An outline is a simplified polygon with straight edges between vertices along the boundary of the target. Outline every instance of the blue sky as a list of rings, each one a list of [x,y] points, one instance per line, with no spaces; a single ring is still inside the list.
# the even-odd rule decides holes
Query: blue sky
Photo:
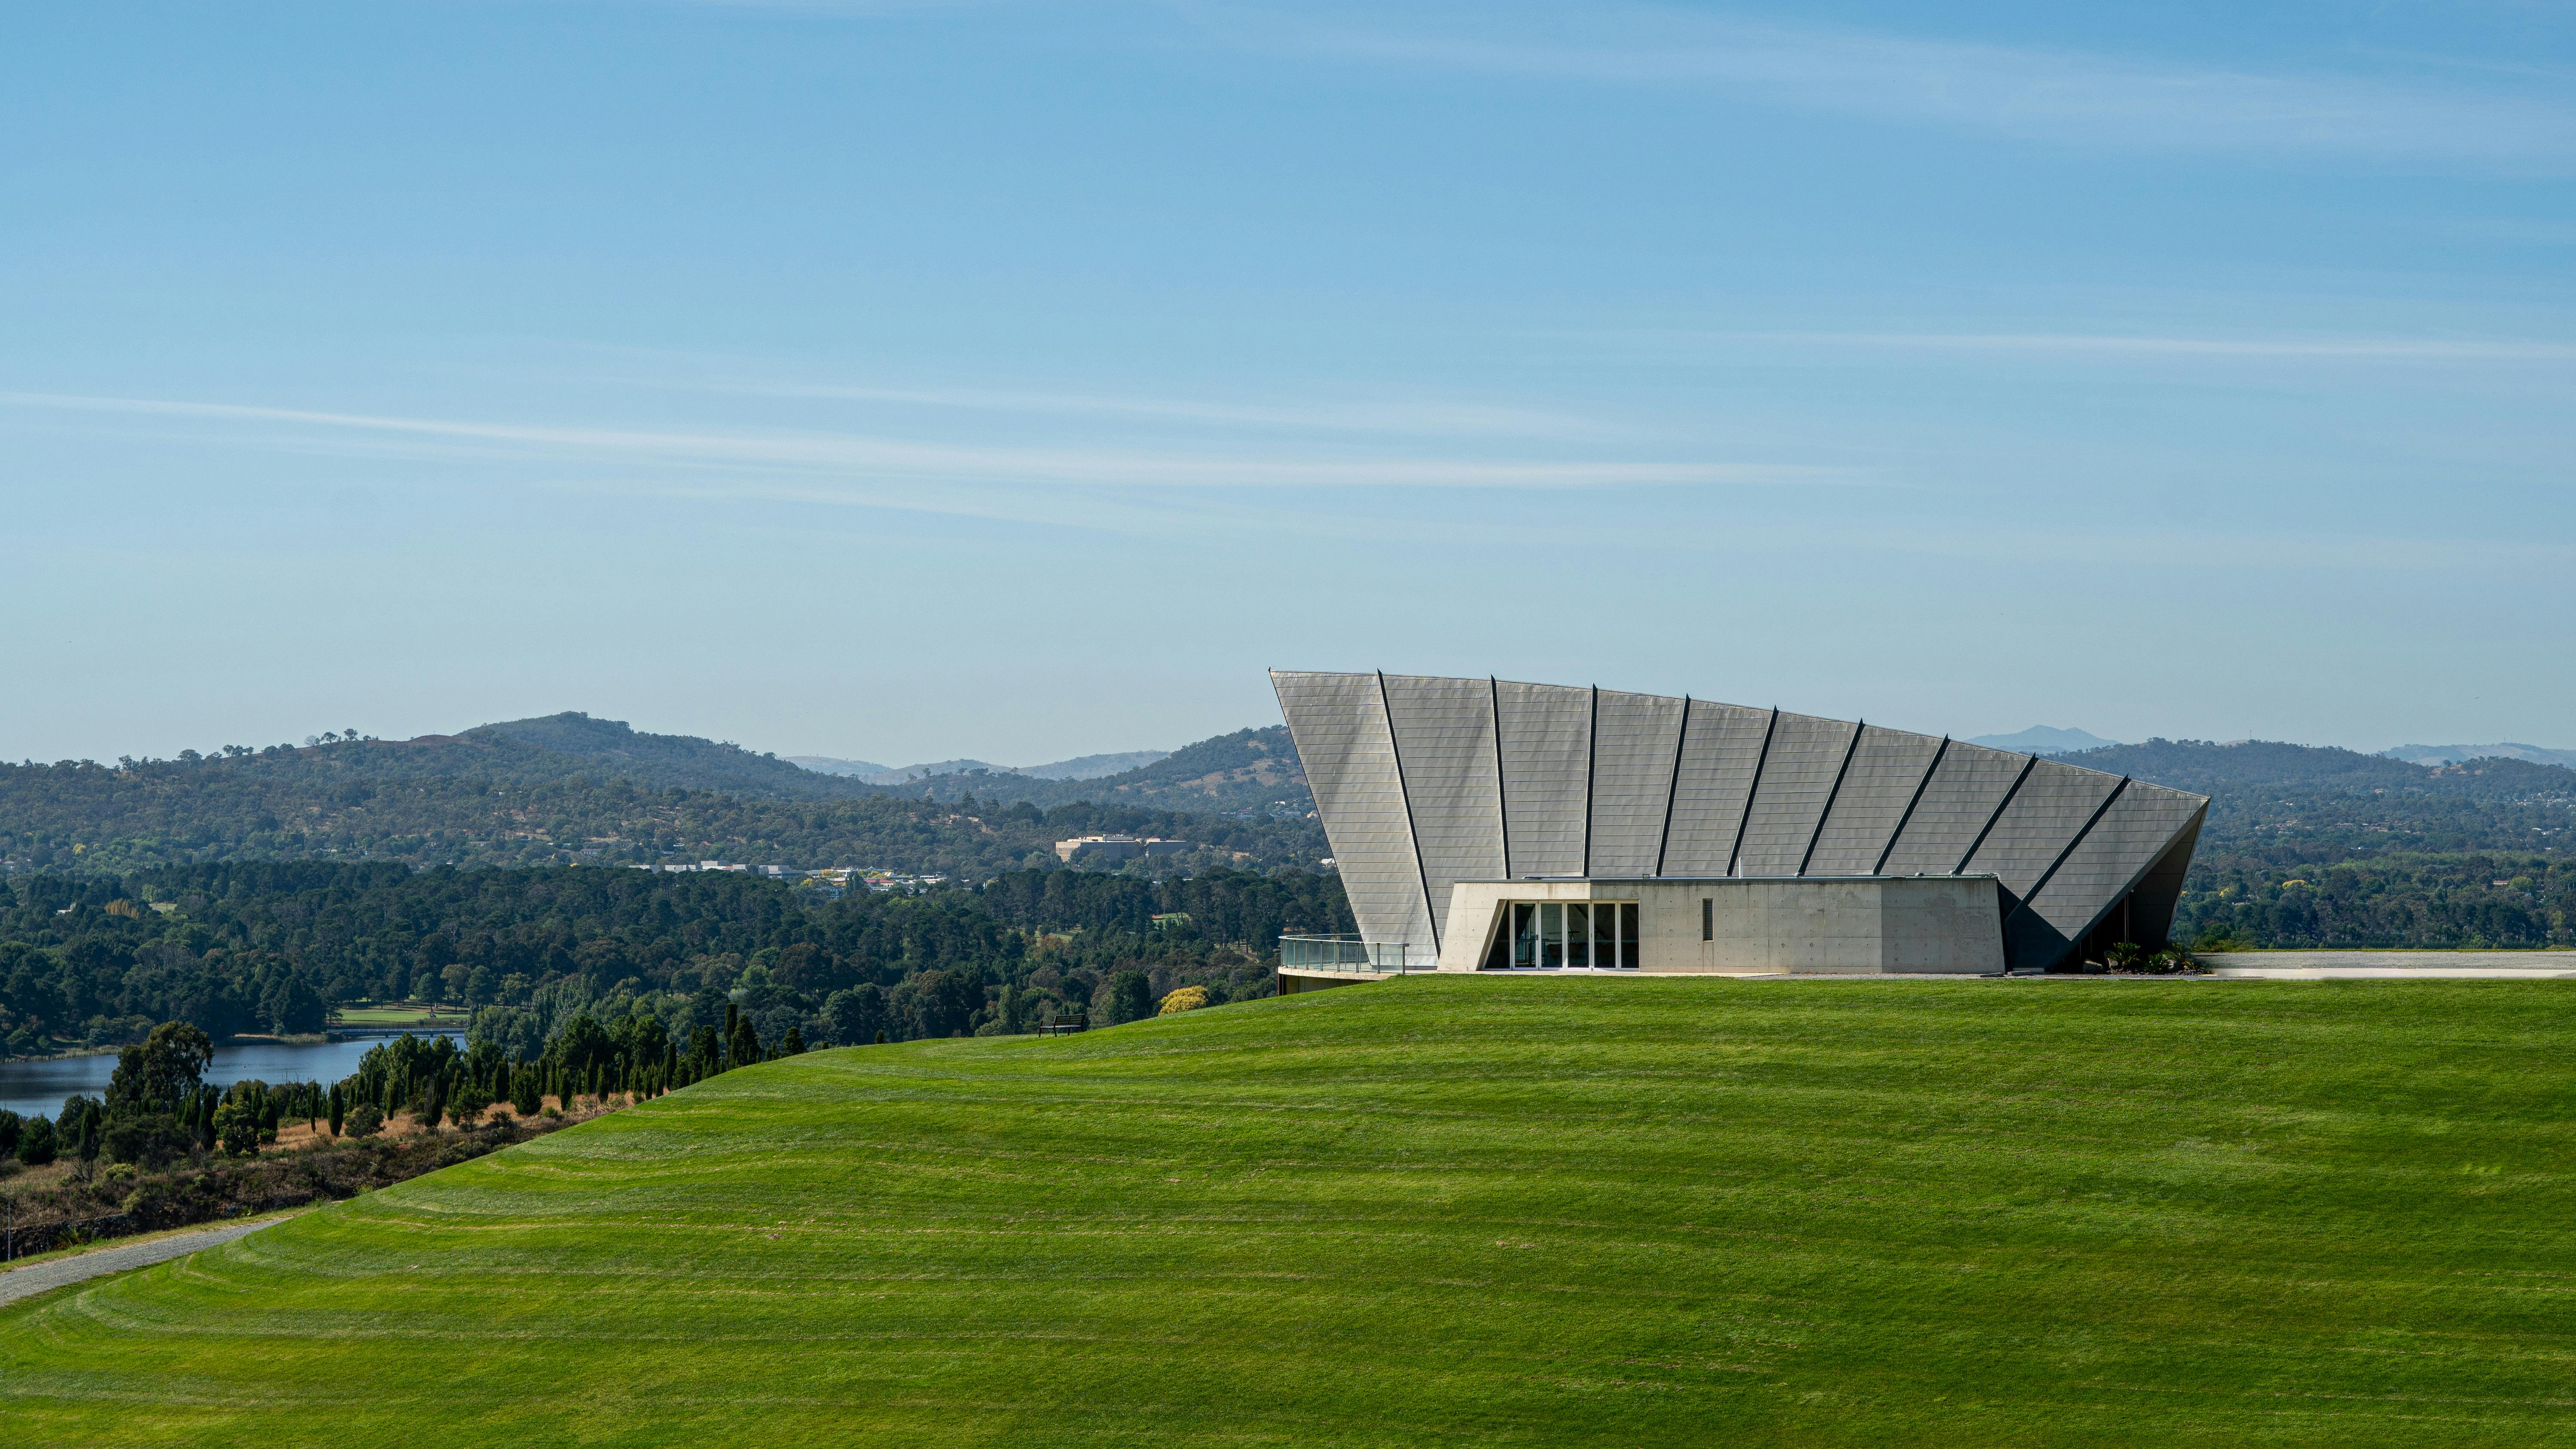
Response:
[[[2113,736],[2575,744],[2576,5],[2518,4],[1571,6],[531,3],[30,9],[0,58],[0,555],[14,605],[0,756],[157,755],[355,727],[390,738],[567,707],[789,753],[1023,761],[1187,741],[1276,716],[1263,668],[1368,668],[1603,683],[1974,735],[2046,721]]]

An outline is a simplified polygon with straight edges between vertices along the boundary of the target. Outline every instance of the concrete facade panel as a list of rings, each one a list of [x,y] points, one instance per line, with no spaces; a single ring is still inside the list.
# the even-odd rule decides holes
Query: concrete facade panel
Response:
[[[1875,874],[1880,860],[1940,748],[1940,741],[1932,737],[1865,725],[1803,873],[1818,876],[1863,875]]]
[[[2200,810],[2132,890],[2128,908],[2129,939],[2152,949],[2170,944],[2170,928],[2206,812],[2206,800]]]
[[[1783,712],[1777,719],[1744,829],[1741,848],[1733,874],[1745,876],[1792,876],[1798,874],[1857,728],[1854,724]]]
[[[1965,867],[1969,871],[1996,875],[2009,900],[2017,904],[2074,842],[2100,806],[2120,784],[2120,778],[2042,758],[2035,763],[2028,776]]]
[[[2029,908],[2070,940],[2080,939],[2140,879],[2199,816],[2205,804],[2201,797],[2132,781],[2028,903]]]
[[[1953,874],[2010,790],[2030,757],[1954,742],[1947,748],[1881,870],[1888,875]]]
[[[1402,942],[1426,955],[1434,953],[1434,939],[1398,773],[1392,735],[1375,675],[1273,672],[1274,686],[1312,792],[1360,932],[1371,941]]]
[[[1694,700],[1689,704],[1680,771],[1663,851],[1662,874],[1670,876],[1715,876],[1727,873],[1772,714],[1766,710]]]
[[[1590,689],[1505,682],[1495,686],[1494,707],[1499,716],[1502,790],[1510,876],[1583,874],[1590,762],[1592,693]]]
[[[1653,874],[1662,844],[1684,703],[1679,699],[1605,690],[1598,693],[1593,748],[1589,857],[1583,869],[1593,875]]]
[[[1495,748],[1493,695],[1490,681],[1386,675],[1386,699],[1436,932],[1443,929],[1453,883],[1460,879],[1492,879],[1504,874],[1501,807]]]
[[[1983,974],[2004,969],[1997,889],[1991,876],[1891,877],[1644,879],[1461,882],[1453,887],[1453,933],[1438,962],[1440,971],[1478,971],[1505,907],[1513,902],[1637,901],[1642,964],[1634,971],[1575,971],[1570,974],[1615,975],[1885,974],[1890,973]]]

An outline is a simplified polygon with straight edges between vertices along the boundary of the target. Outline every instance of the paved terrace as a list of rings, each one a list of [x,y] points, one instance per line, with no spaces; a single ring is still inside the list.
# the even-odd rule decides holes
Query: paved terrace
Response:
[[[2332,979],[2541,979],[2576,978],[2576,951],[2278,951],[2201,953],[2210,977],[2225,979],[2323,980]],[[1783,979],[1792,974],[1812,975],[1816,979],[1915,979],[1948,980],[1990,979],[1953,974],[1937,975],[1902,973],[1685,973],[1564,968],[1541,971],[1444,973],[1484,977],[1549,976],[1594,976],[1630,979]],[[1307,990],[1392,978],[1397,972],[1295,967],[1282,969],[1283,984],[1293,979]]]

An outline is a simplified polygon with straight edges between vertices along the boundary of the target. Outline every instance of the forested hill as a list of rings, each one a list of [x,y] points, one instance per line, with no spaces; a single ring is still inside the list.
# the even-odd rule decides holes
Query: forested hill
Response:
[[[2176,921],[2177,935],[2205,946],[2368,948],[2532,948],[2576,943],[2576,771],[2522,760],[2488,759],[2431,767],[2346,750],[2269,742],[2152,741],[2065,756],[2070,762],[2209,795],[2212,801]]]
[[[697,737],[636,732],[625,722],[597,719],[575,712],[481,726],[460,737],[460,743],[525,747],[510,754],[556,779],[575,773],[624,779],[656,789],[714,790],[755,798],[808,800],[857,798],[875,792],[863,782],[811,771],[775,756]],[[526,750],[542,751],[543,761],[527,756]]]
[[[1201,741],[1135,770],[1087,780],[1050,780],[1004,773],[935,776],[890,789],[893,793],[919,799],[953,799],[965,794],[1045,806],[1084,800],[1148,805],[1161,809],[1196,812],[1239,813],[1280,818],[1301,817],[1313,809],[1312,796],[1285,726],[1270,726]]]
[[[220,778],[226,772],[344,784],[469,775],[524,788],[577,778],[621,779],[648,789],[716,790],[752,798],[795,800],[861,799],[881,793],[862,782],[817,773],[731,743],[635,731],[624,722],[568,713],[482,725],[454,735],[430,735],[398,741],[325,734],[301,747],[283,743],[256,750],[235,745],[203,758],[188,750],[172,761],[120,761],[120,766],[175,780]]]
[[[2265,741],[2226,743],[2156,739],[2141,744],[2113,746],[2061,756],[2065,761],[2214,796],[2233,790],[2279,786],[2368,792],[2374,790],[2416,791],[2459,798],[2506,799],[2536,796],[2576,797],[2576,772],[2562,766],[2515,759],[2480,759],[2456,765],[2429,766],[2338,748]]]
[[[2292,865],[2398,853],[2517,851],[2559,858],[2576,842],[2576,770],[2519,760],[2485,759],[2458,765],[2428,767],[2342,749],[2259,741],[2228,744],[2160,739],[2063,756],[2071,763],[2211,796],[2212,802],[2199,847],[2203,858],[2250,850],[2275,863]]]
[[[1071,871],[1005,873],[979,889],[821,899],[810,889],[747,876],[561,868],[415,871],[401,864],[293,863],[173,867],[122,876],[35,874],[0,880],[0,1053],[19,1055],[134,1040],[160,1020],[187,1019],[213,1034],[318,1031],[332,1002],[410,998],[485,1009],[476,1026],[529,1051],[577,1010],[608,1018],[649,1010],[675,1035],[721,1021],[728,1000],[740,1004],[769,1042],[796,1025],[808,1041],[944,1035],[1015,1021],[1083,1007],[1121,970],[1148,975],[1156,997],[1180,985],[1204,985],[1216,1001],[1271,993],[1265,960],[1281,932],[1352,930],[1337,877],[1222,871],[1162,883]],[[824,1012],[838,993],[857,1016]]]
[[[899,791],[823,775],[728,744],[635,732],[622,723],[568,714],[398,742],[331,735],[302,747],[281,745],[169,760],[0,765],[0,869],[115,871],[216,860],[387,859],[416,864],[644,863],[707,858],[794,867],[857,866],[921,873],[980,875],[1035,862],[1058,838],[1119,831],[1187,839],[1216,853],[1176,867],[1311,865],[1329,851],[1304,806],[1217,817],[1226,801],[1156,766],[1101,782],[1035,781],[1009,775],[952,777]],[[1293,756],[1283,772],[1246,733],[1192,747],[1198,777],[1294,777]],[[1044,799],[1013,804],[994,798],[1008,785],[1037,786]]]

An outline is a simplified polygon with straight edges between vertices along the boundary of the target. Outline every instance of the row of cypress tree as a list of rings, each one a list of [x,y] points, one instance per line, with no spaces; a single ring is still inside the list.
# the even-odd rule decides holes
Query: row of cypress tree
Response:
[[[499,1045],[486,1041],[459,1052],[452,1038],[404,1035],[369,1051],[355,1074],[329,1089],[327,1101],[332,1133],[341,1134],[352,1111],[361,1103],[373,1106],[381,1120],[406,1112],[430,1127],[450,1118],[467,1125],[497,1103],[506,1103],[522,1116],[540,1115],[552,1099],[558,1110],[571,1110],[583,1096],[599,1103],[620,1095],[642,1101],[741,1066],[805,1051],[800,1029],[792,1026],[775,1046],[764,1046],[752,1022],[728,1004],[725,1028],[700,1027],[683,1050],[649,1014],[621,1019],[613,1032],[586,1015],[577,1016],[537,1055],[514,1060]]]

